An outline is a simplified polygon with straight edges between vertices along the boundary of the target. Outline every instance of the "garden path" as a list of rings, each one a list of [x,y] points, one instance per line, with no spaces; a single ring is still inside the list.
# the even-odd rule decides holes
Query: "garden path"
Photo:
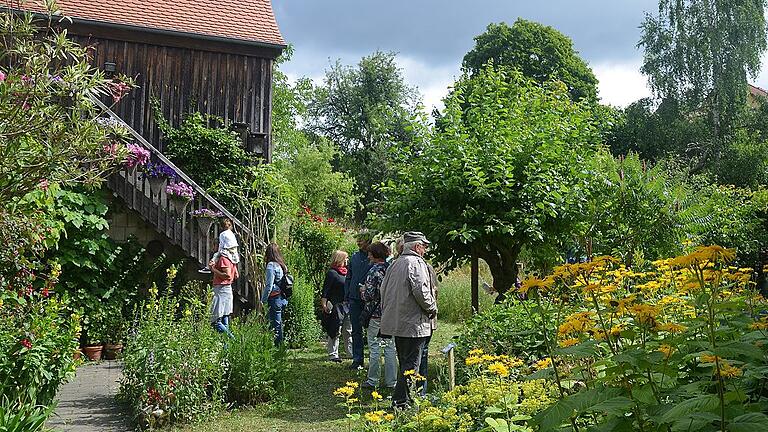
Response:
[[[105,361],[98,363],[85,365],[78,368],[74,379],[60,388],[57,395],[58,405],[54,414],[49,420],[47,426],[59,432],[127,432],[132,430],[127,416],[115,399],[121,375],[121,364],[116,361]]]

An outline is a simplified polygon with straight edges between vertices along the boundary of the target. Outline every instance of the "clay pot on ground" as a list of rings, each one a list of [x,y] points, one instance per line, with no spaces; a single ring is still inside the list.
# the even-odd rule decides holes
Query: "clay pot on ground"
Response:
[[[114,360],[118,358],[122,352],[123,348],[123,344],[105,344],[103,354],[103,358],[106,360]]]
[[[97,361],[101,360],[103,348],[103,346],[100,345],[96,346],[87,346],[81,349],[89,360],[93,361]]]

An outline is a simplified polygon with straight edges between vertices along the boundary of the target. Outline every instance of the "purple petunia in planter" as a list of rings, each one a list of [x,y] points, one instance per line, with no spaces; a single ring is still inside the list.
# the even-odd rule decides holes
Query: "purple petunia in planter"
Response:
[[[176,172],[168,165],[162,162],[149,162],[142,167],[142,177],[145,178],[149,181],[152,194],[157,194],[164,189],[169,179],[176,178]]]
[[[204,208],[190,212],[191,216],[197,220],[202,233],[207,234],[210,228],[215,221],[219,218],[224,217],[224,214],[220,211]]]
[[[189,202],[193,200],[196,195],[194,188],[187,183],[178,181],[167,185],[165,189],[169,202],[177,215],[182,214],[184,208]]]

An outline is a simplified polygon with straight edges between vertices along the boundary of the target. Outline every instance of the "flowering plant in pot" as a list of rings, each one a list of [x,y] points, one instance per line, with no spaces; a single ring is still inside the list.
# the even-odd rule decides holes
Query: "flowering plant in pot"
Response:
[[[163,162],[149,162],[142,167],[142,176],[148,180],[150,184],[150,189],[153,194],[159,193],[166,185],[169,179],[175,178],[176,174],[174,170]]]
[[[129,170],[130,175],[134,173],[138,167],[143,167],[148,164],[150,157],[150,152],[142,146],[137,144],[129,144],[126,145],[128,154],[123,163],[124,167]]]
[[[104,359],[109,360],[114,360],[119,356],[123,348],[123,342],[127,333],[128,326],[126,321],[123,317],[119,305],[111,305],[104,319],[104,329],[105,327],[104,340],[105,344],[103,354]]]
[[[211,225],[219,218],[224,217],[224,214],[220,211],[204,208],[193,211],[189,214],[197,220],[202,233],[207,234],[210,229]]]
[[[167,185],[165,189],[169,202],[176,214],[181,214],[184,208],[189,202],[193,200],[196,195],[194,188],[187,183],[179,181]]]

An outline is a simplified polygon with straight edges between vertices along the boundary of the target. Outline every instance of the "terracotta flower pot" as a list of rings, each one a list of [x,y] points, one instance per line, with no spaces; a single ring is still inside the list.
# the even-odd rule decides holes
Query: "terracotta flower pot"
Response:
[[[123,348],[123,344],[105,344],[104,349],[103,358],[107,360],[114,360],[118,358],[121,353]]]
[[[87,346],[81,349],[89,360],[93,361],[97,361],[101,360],[102,354],[103,346],[100,345],[96,346]]]

